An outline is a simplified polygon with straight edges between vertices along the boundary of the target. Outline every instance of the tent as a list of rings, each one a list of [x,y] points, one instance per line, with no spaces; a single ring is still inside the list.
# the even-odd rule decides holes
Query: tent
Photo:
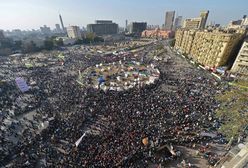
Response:
[[[98,78],[99,85],[100,85],[105,82],[105,80],[102,76]]]

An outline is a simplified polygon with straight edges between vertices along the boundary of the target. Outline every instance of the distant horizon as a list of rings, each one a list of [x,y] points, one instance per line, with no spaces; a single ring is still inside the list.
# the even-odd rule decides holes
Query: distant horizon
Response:
[[[134,0],[136,1],[127,0],[123,1],[119,0],[76,0],[72,1],[64,0],[27,0],[23,1],[17,0],[8,0],[10,1],[0,0],[1,7],[0,14],[2,16],[0,24],[0,30],[11,30],[15,29],[26,30],[30,30],[34,29],[36,30],[45,25],[53,29],[55,28],[55,24],[60,24],[59,17],[59,13],[62,16],[65,27],[72,25],[80,26],[80,28],[85,27],[89,24],[93,23],[97,20],[111,20],[119,25],[119,27],[125,27],[125,21],[132,22],[147,22],[148,25],[157,25],[162,26],[164,23],[166,11],[176,11],[176,16],[182,16],[183,20],[187,18],[192,18],[199,17],[201,11],[209,10],[209,16],[207,24],[211,22],[224,26],[233,20],[238,20],[248,13],[248,8],[243,4],[247,3],[246,0],[239,0],[228,2],[225,0],[208,0],[207,2],[204,0],[157,0],[152,1],[146,0]]]

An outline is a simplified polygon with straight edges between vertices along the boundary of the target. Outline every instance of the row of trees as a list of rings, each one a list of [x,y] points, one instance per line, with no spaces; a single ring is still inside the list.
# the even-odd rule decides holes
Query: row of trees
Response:
[[[231,138],[237,139],[238,137],[246,132],[248,127],[248,81],[237,81],[229,84],[231,85],[229,89],[223,93],[218,95],[216,98],[221,104],[216,113],[218,118],[222,119],[223,123],[220,129],[220,131],[229,139],[233,139]]]
[[[47,38],[43,41],[43,45],[41,46],[37,46],[37,44],[33,41],[31,40],[30,42],[26,43],[22,42],[24,41],[17,40],[19,41],[14,41],[10,39],[7,38],[0,41],[0,55],[8,55],[17,51],[20,51],[25,53],[36,52],[43,50],[50,50],[58,48],[64,46],[63,39],[61,38],[58,39],[54,36]],[[104,39],[98,36],[96,36],[92,33],[88,33],[83,39],[79,39],[74,43],[77,44],[89,44],[93,43],[104,42]]]
[[[79,39],[74,43],[77,44],[88,44],[95,43],[104,42],[104,39],[98,36],[97,36],[93,33],[87,33],[85,37],[83,39]]]

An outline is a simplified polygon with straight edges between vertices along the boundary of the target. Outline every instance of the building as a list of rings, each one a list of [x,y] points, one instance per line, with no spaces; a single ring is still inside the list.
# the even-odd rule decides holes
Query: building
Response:
[[[61,33],[62,31],[59,24],[55,24],[55,32],[57,33]]]
[[[59,41],[61,38],[62,40],[64,45],[71,45],[76,44],[74,43],[78,40],[74,38],[64,37],[56,37],[56,39],[54,40]]]
[[[166,12],[165,18],[165,22],[164,29],[167,30],[172,30],[174,21],[175,13],[175,11],[170,11]]]
[[[200,27],[201,22],[201,18],[192,18],[190,19],[185,19],[183,24],[183,28],[188,29],[199,29]]]
[[[141,34],[145,29],[146,31],[147,25],[147,23],[145,22],[131,22],[128,26],[128,32],[131,34],[141,35]]]
[[[41,33],[45,35],[50,35],[51,34],[51,30],[49,26],[48,28],[45,24],[43,27],[40,27]]]
[[[0,40],[5,38],[3,31],[4,30],[0,30]]]
[[[200,14],[201,21],[200,25],[200,29],[205,29],[205,28],[207,21],[209,13],[209,11],[202,11]]]
[[[160,26],[158,25],[147,25],[147,29],[145,30],[151,30],[160,29]]]
[[[185,19],[183,24],[183,28],[188,29],[205,29],[206,24],[209,13],[209,11],[204,11],[200,13],[200,17],[195,18]]]
[[[242,19],[233,21],[230,21],[230,22],[227,27],[227,29],[238,29],[243,28],[247,29],[248,27],[248,18],[245,14]]]
[[[175,30],[182,27],[182,16],[178,16],[177,18],[176,16],[175,22],[173,28]]]
[[[61,25],[63,32],[66,32],[66,30],[64,26],[63,19],[62,21],[62,17],[59,13],[59,17]]]
[[[248,74],[248,39],[246,39],[243,43],[243,44],[234,63],[231,69],[231,72],[236,73],[243,76],[243,75],[247,76]]]
[[[229,29],[237,29],[241,27],[242,20],[237,20],[235,21],[230,21],[227,27]]]
[[[174,33],[171,31],[163,30],[159,30],[161,29],[157,28],[153,30],[147,30],[143,31],[141,37],[148,38],[156,38],[167,39],[172,37]]]
[[[128,25],[128,20],[126,20],[125,23],[125,30],[127,33]]]
[[[248,138],[246,138],[243,143],[240,143],[232,148],[231,149],[224,157],[222,157],[220,161],[214,166],[217,168],[247,168],[248,166]]]
[[[80,29],[78,26],[70,26],[68,27],[67,28],[67,34],[69,38],[76,39],[82,39],[82,37]]]
[[[191,51],[192,46],[193,44],[196,31],[196,30],[193,29],[189,30],[185,31],[187,30],[184,30],[180,29],[176,31],[175,40],[176,38],[175,47],[175,48],[180,50],[181,53],[189,55]]]
[[[117,34],[118,32],[118,24],[111,22],[113,21],[105,20],[97,20],[96,19],[95,24],[88,24],[87,27],[87,31],[93,33],[97,34],[98,35],[106,35]]]
[[[244,15],[242,21],[241,25],[245,27],[246,28],[248,28],[248,19],[247,15]]]
[[[245,34],[239,33],[230,33],[218,31],[214,31],[210,32],[208,31],[194,30],[178,30],[176,33],[176,39],[175,48],[182,52],[182,53],[187,55],[195,61],[203,65],[210,67],[218,67],[226,65],[231,58],[232,56],[235,52],[239,43],[243,38]]]

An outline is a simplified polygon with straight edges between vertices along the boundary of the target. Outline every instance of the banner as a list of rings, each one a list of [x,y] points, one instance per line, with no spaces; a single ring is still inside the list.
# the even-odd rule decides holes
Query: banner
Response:
[[[18,87],[21,91],[21,92],[25,92],[29,90],[29,88],[26,82],[23,78],[18,77],[18,78],[15,79],[15,81]]]

